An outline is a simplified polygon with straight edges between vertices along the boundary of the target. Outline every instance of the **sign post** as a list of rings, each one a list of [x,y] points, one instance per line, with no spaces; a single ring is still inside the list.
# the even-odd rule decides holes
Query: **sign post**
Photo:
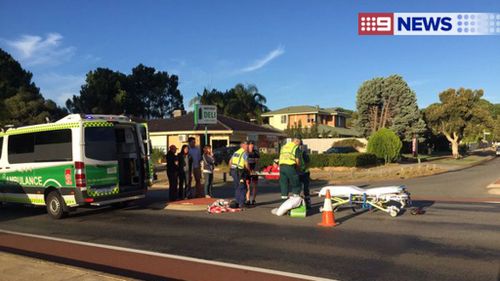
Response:
[[[199,124],[204,124],[205,126],[205,145],[209,144],[208,143],[208,130],[206,125],[211,124],[217,124],[217,107],[212,105],[207,105],[195,104],[194,109],[194,123],[195,127]]]

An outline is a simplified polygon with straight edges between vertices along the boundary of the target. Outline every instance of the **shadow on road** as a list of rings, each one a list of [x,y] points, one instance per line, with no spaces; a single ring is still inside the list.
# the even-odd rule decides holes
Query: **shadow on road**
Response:
[[[43,207],[28,205],[9,203],[2,203],[0,209],[0,222],[6,222],[4,221],[14,220],[27,217],[32,217],[36,216],[45,215],[46,213],[45,207]]]

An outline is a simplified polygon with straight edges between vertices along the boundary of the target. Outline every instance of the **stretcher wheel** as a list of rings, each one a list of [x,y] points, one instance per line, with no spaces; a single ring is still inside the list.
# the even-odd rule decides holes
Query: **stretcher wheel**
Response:
[[[391,206],[390,208],[389,206],[389,215],[392,217],[396,217],[399,213],[400,210],[396,207],[395,206]]]

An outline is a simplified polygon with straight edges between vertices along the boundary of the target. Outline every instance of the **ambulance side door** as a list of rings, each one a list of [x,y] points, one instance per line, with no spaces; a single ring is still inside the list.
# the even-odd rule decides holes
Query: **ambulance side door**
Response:
[[[34,146],[34,133],[25,133],[23,134],[8,135],[6,141],[3,142],[8,145],[6,146],[4,154],[4,161],[5,165],[3,170],[6,175],[6,181],[4,187],[4,197],[5,201],[9,201],[21,203],[32,203],[32,202],[29,196],[33,182]]]
[[[0,136],[0,202],[3,201],[3,190],[5,183],[4,166],[4,159],[3,152],[5,145],[4,147],[4,142],[3,144],[5,138],[2,136]]]

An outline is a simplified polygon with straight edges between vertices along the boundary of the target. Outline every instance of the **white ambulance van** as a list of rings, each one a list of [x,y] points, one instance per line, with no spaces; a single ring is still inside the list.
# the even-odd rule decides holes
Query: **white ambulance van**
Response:
[[[140,124],[132,122],[129,117],[109,115],[87,115],[71,114],[57,122],[9,129],[0,133],[0,202],[5,202],[40,205],[45,205],[48,213],[52,218],[60,219],[78,207],[91,205],[98,206],[113,204],[118,205],[128,201],[144,198],[148,184],[148,156],[144,148],[143,130]]]

